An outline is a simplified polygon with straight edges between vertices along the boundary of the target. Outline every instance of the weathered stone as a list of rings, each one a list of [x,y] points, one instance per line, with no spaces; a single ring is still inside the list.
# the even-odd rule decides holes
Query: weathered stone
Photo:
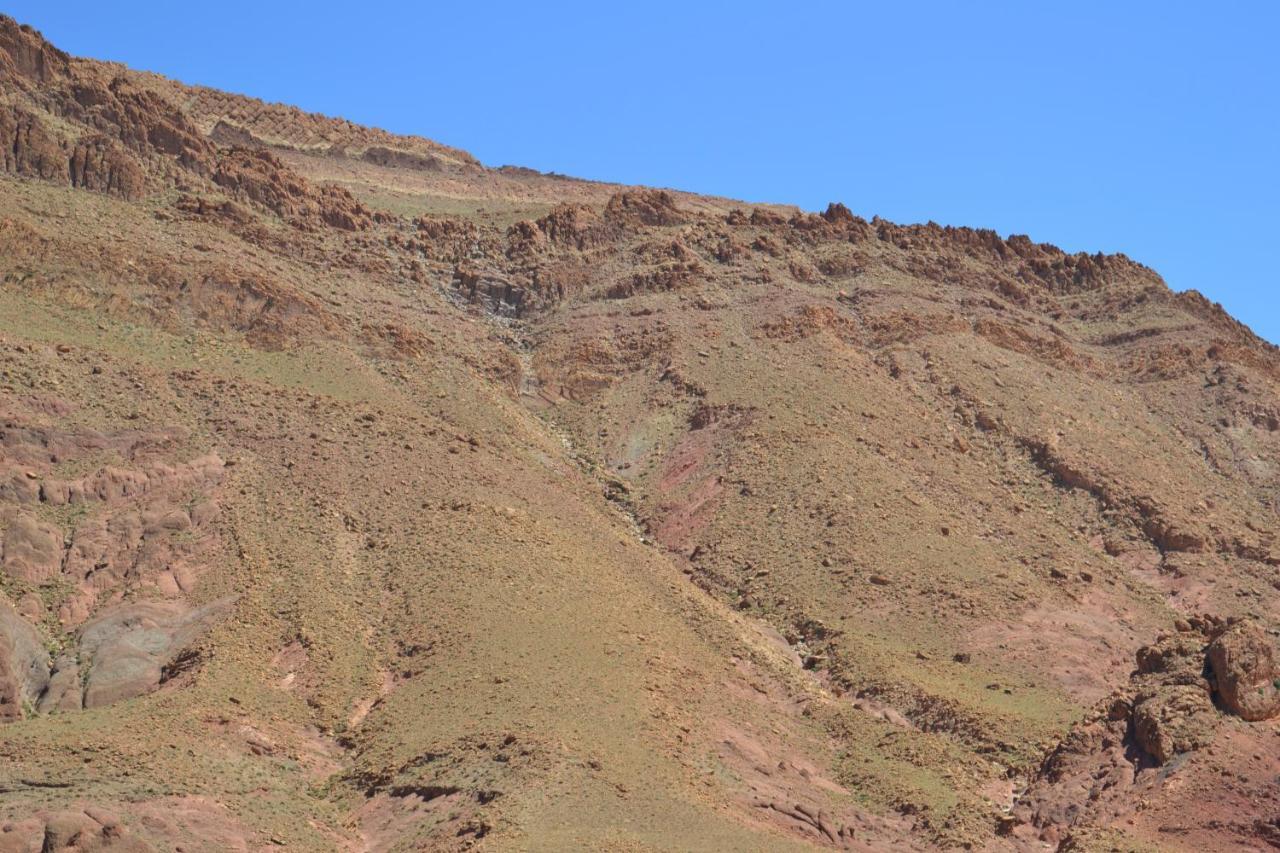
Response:
[[[1280,714],[1280,673],[1277,669],[1274,644],[1256,624],[1242,622],[1225,629],[1208,647],[1208,658],[1216,683],[1217,694],[1224,707],[1249,721],[1266,720]]]
[[[2,564],[5,573],[14,579],[30,583],[43,583],[55,577],[61,566],[63,537],[60,532],[50,525],[42,523],[31,516],[20,513],[11,519],[4,535]]]
[[[20,720],[26,707],[32,707],[44,690],[49,678],[48,654],[36,629],[7,604],[0,603],[0,721]]]
[[[1181,683],[1156,687],[1139,693],[1134,702],[1133,713],[1134,736],[1139,745],[1160,764],[1165,764],[1176,754],[1205,746],[1210,742],[1216,725],[1216,713],[1206,689]]]
[[[114,607],[85,625],[78,634],[79,657],[87,668],[84,683],[83,706],[87,708],[99,707],[147,693],[159,687],[164,666],[205,630],[210,619],[227,605],[225,600],[191,611],[174,602],[144,602]]]

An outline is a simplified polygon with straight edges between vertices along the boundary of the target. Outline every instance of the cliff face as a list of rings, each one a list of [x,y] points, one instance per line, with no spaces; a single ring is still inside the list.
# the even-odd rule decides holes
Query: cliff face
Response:
[[[0,18],[0,720],[0,849],[506,849],[1195,849],[1262,846],[1277,841],[1275,635],[1280,622],[1280,354],[1197,294],[1172,294],[1154,271],[1122,256],[1081,255],[988,231],[864,221],[836,203],[821,214],[483,166],[459,150],[65,55],[30,29]]]

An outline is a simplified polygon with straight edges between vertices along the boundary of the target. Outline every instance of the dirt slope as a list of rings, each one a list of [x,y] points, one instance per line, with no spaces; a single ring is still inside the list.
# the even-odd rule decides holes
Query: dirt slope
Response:
[[[1195,293],[1172,294],[1155,272],[1122,256],[1079,255],[992,232],[862,221],[837,204],[820,214],[482,166],[463,151],[64,55],[32,30],[0,18],[0,719],[0,850],[302,850],[1263,849],[1280,844],[1278,628],[1280,624],[1280,353]]]

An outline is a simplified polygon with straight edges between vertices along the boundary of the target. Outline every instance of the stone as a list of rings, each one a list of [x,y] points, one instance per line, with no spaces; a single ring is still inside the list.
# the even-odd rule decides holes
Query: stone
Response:
[[[39,522],[34,517],[21,513],[12,518],[4,535],[2,565],[6,574],[17,580],[35,584],[51,580],[59,573],[62,557],[63,536],[50,525]]]
[[[1216,726],[1216,711],[1206,690],[1193,685],[1175,684],[1155,687],[1141,692],[1135,697],[1133,708],[1134,735],[1137,742],[1158,764],[1164,765],[1176,754],[1199,748],[1209,744]]]
[[[79,704],[86,708],[100,707],[151,692],[160,686],[166,666],[206,630],[211,620],[225,609],[230,599],[224,599],[192,611],[175,602],[139,602],[112,607],[83,626],[77,634],[78,656],[61,658],[52,678],[49,703],[41,703],[41,710],[69,710],[78,708],[74,685],[80,682],[79,672],[83,671],[83,694]],[[57,685],[59,693],[55,696],[52,687]]]
[[[1275,646],[1259,626],[1251,622],[1241,622],[1227,628],[1209,644],[1208,659],[1216,684],[1217,695],[1225,708],[1248,721],[1267,720],[1280,714],[1280,675],[1276,663]]]
[[[49,681],[48,654],[37,630],[8,605],[0,602],[0,721],[10,721],[23,718],[26,709],[34,706]]]

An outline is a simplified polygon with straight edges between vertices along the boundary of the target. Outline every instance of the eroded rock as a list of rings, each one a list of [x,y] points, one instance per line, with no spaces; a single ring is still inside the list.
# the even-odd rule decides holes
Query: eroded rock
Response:
[[[1206,689],[1202,686],[1174,684],[1154,687],[1141,691],[1134,700],[1132,711],[1133,736],[1137,744],[1160,765],[1166,764],[1177,754],[1206,746],[1211,740],[1217,724],[1217,713]]]
[[[1217,694],[1224,707],[1248,721],[1266,720],[1280,714],[1280,670],[1277,669],[1274,644],[1255,623],[1241,622],[1228,627],[1211,642],[1207,651],[1208,661],[1215,679]]]
[[[37,630],[8,605],[0,602],[0,721],[10,721],[23,718],[26,708],[33,707],[46,687],[50,676],[47,652]]]
[[[82,807],[49,812],[39,812],[27,819],[0,825],[0,853],[91,853],[95,851],[113,851],[117,853],[143,853],[152,849],[148,844],[133,836],[113,812],[91,805]]]
[[[32,516],[23,512],[19,512],[11,516],[4,534],[2,563],[4,572],[13,579],[34,584],[44,583],[56,577],[61,568],[63,538],[60,532],[51,525],[40,522]]]
[[[95,708],[153,691],[160,685],[165,667],[206,629],[211,619],[224,609],[228,602],[223,600],[189,612],[177,602],[144,602],[114,607],[86,624],[78,634],[79,659],[87,670],[84,676],[83,708]]]

